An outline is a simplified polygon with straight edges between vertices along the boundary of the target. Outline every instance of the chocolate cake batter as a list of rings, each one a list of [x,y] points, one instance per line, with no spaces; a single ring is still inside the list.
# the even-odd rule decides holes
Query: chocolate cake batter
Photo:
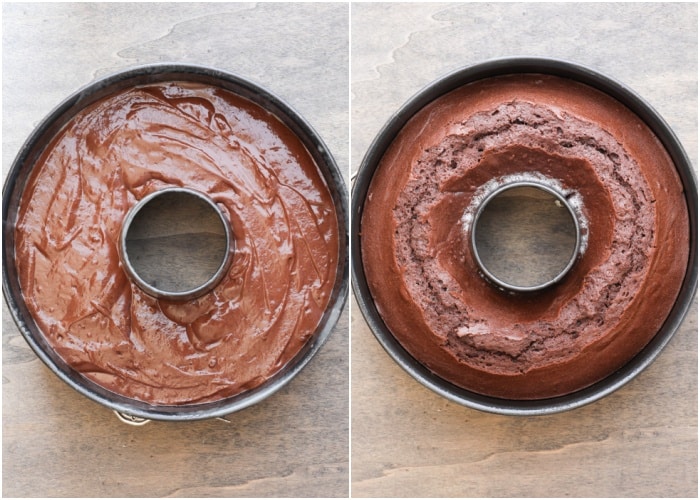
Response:
[[[379,313],[397,340],[420,362],[441,377],[461,387],[492,397],[527,400],[559,396],[587,387],[624,365],[654,337],[674,304],[687,267],[689,226],[682,186],[672,161],[658,140],[636,115],[605,94],[573,81],[545,75],[516,75],[488,79],[466,85],[431,102],[411,119],[388,148],[375,173],[364,204],[362,220],[362,257],[368,284]],[[512,293],[497,289],[480,275],[469,245],[472,211],[490,187],[513,178],[532,178],[556,184],[580,211],[584,239],[579,260],[561,282],[540,292]]]
[[[110,95],[80,112],[59,132],[37,162],[22,197],[16,227],[16,263],[26,304],[50,345],[74,369],[111,391],[156,405],[178,405],[219,400],[256,387],[279,371],[299,352],[319,324],[335,282],[338,253],[338,226],[333,201],[322,175],[300,140],[272,115],[256,105],[223,89],[192,83],[172,82],[141,86]],[[236,248],[228,273],[214,290],[195,300],[183,302],[158,301],[130,282],[121,266],[117,249],[122,221],[129,208],[149,193],[176,185],[201,191],[218,203],[230,221]]]

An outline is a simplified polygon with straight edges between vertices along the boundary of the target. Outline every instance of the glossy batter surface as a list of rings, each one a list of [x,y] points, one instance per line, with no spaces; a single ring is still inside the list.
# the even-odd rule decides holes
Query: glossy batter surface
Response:
[[[62,358],[88,378],[119,394],[157,405],[184,404],[218,400],[258,386],[285,366],[302,348],[320,322],[335,282],[338,253],[338,226],[333,201],[321,173],[299,139],[276,118],[258,106],[223,89],[193,83],[173,82],[136,87],[111,95],[80,112],[57,135],[37,163],[21,199],[16,229],[16,261],[25,302],[47,340]],[[191,302],[170,302],[151,298],[129,281],[121,266],[117,249],[122,220],[130,207],[151,192],[175,185],[206,192],[223,210],[231,224],[236,248],[229,272],[213,291]]]
[[[386,151],[369,188],[362,219],[362,256],[369,287],[381,316],[398,341],[421,363],[450,382],[478,393],[509,399],[537,399],[563,395],[588,386],[623,366],[657,333],[674,303],[687,265],[689,228],[682,188],[674,167],[658,140],[634,114],[604,94],[572,81],[541,75],[522,75],[485,80],[464,87],[437,99],[413,117]],[[513,294],[495,288],[480,275],[469,244],[474,203],[492,187],[513,178],[537,179],[556,184],[569,200],[575,200],[585,221],[583,253],[562,282],[541,292]]]

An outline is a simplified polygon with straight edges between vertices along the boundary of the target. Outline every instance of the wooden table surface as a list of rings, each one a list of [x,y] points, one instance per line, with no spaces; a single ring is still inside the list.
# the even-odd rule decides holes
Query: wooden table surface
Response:
[[[3,452],[2,491],[4,496],[69,496],[86,497],[119,496],[252,496],[347,497],[349,488],[349,421],[348,308],[322,349],[292,382],[261,403],[222,419],[187,423],[151,423],[139,428],[120,423],[110,410],[81,396],[54,376],[36,357],[19,334],[3,302]],[[95,78],[136,64],[169,61],[210,65],[245,76],[281,97],[300,112],[325,140],[343,172],[348,172],[348,6],[344,4],[3,4],[3,175],[7,172],[17,152],[34,127],[60,101]]]
[[[351,414],[351,490],[353,497],[516,496],[601,497],[636,496],[697,496],[697,306],[659,358],[633,382],[597,403],[565,413],[541,417],[512,417],[487,414],[451,403],[414,381],[379,347],[354,302],[351,309]],[[589,65],[626,83],[647,99],[669,122],[697,167],[697,4],[434,4],[352,4],[351,17],[352,88],[351,165],[356,170],[368,145],[393,112],[428,83],[454,69],[495,57],[522,55],[558,57]]]

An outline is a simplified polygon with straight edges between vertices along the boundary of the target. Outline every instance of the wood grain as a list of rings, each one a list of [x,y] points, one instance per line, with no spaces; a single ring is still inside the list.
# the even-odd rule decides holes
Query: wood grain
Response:
[[[235,497],[347,497],[349,468],[348,338],[349,306],[321,350],[292,382],[261,403],[220,420],[185,423],[151,423],[139,428],[120,423],[112,412],[76,393],[50,372],[28,348],[3,303],[3,455],[2,488],[4,496],[150,497],[154,496]],[[335,157],[342,172],[348,171],[348,7],[342,4],[120,4],[78,3],[70,4],[3,4],[3,177],[23,142],[40,120],[64,98],[97,77],[137,64],[168,61],[211,65],[251,79],[286,100],[319,132]]]
[[[563,497],[697,497],[697,309],[696,305],[662,355],[632,383],[598,402],[570,412],[542,417],[508,417],[478,412],[449,402],[414,381],[381,349],[353,301],[351,312],[352,348],[351,489],[352,497]],[[376,133],[402,104],[431,81],[458,68],[495,57],[534,55],[564,58],[588,65],[623,81],[647,99],[667,119],[697,166],[697,4],[500,4],[467,3],[365,4],[352,4],[351,20],[352,80],[352,167],[355,171]]]

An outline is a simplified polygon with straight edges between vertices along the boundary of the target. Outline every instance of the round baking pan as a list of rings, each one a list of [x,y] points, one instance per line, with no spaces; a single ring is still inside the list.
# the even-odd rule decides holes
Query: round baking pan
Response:
[[[697,188],[693,167],[681,144],[669,126],[657,112],[637,94],[619,82],[586,67],[566,61],[546,58],[514,57],[491,60],[455,71],[430,84],[405,103],[389,120],[372,142],[359,168],[352,191],[351,219],[352,279],[353,290],[360,309],[377,340],[394,360],[420,383],[451,401],[479,410],[508,415],[542,415],[573,409],[595,401],[613,392],[634,378],[656,358],[680,326],[692,303],[697,284]],[[635,113],[646,123],[662,143],[675,165],[685,190],[690,226],[690,249],[688,266],[679,295],[663,326],[645,348],[623,367],[592,386],[564,396],[535,400],[513,400],[490,397],[472,392],[450,383],[430,371],[407,352],[394,337],[381,318],[371,296],[362,262],[361,249],[361,221],[365,199],[374,174],[385,152],[399,132],[412,116],[433,100],[468,83],[491,77],[526,73],[551,75],[571,79],[599,90],[616,99]]]
[[[138,422],[148,419],[172,421],[185,421],[220,417],[253,405],[274,393],[296,376],[311,359],[328,337],[337,322],[347,298],[349,273],[347,191],[341,174],[333,157],[321,138],[301,115],[275,95],[244,78],[212,68],[202,66],[165,63],[135,67],[106,77],[92,83],[74,93],[55,108],[36,128],[21,148],[7,176],[3,190],[3,293],[14,320],[23,336],[39,358],[62,380],[83,395]],[[62,127],[81,110],[102,98],[115,92],[139,85],[171,81],[196,82],[223,88],[258,105],[276,117],[300,139],[315,162],[327,184],[334,203],[338,221],[339,250],[336,279],[327,307],[314,333],[298,354],[277,373],[260,386],[237,395],[209,403],[181,405],[153,405],[116,394],[87,379],[68,365],[51,349],[28,310],[22,295],[14,262],[14,226],[21,196],[32,169],[45,147]]]

